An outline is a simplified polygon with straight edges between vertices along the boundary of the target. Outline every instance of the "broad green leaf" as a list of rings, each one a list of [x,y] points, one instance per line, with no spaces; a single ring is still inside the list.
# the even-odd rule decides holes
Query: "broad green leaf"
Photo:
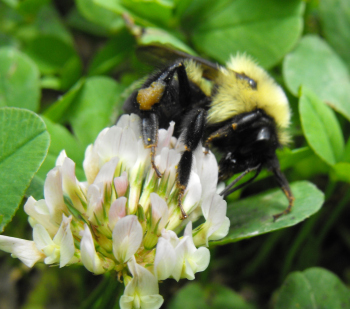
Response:
[[[171,301],[168,308],[171,309],[181,309],[185,308],[202,309],[210,308],[217,309],[227,308],[242,309],[251,309],[255,308],[253,305],[249,304],[239,295],[232,290],[223,286],[219,285],[210,285],[203,287],[198,283],[189,283],[178,292],[178,293]]]
[[[349,51],[350,47],[350,2],[347,0],[323,0],[319,2],[319,8],[321,19],[323,33],[329,43],[337,52],[343,59],[347,64],[349,70],[350,68],[350,55]]]
[[[36,62],[42,74],[49,75],[58,76],[61,81],[60,89],[66,89],[77,81],[81,74],[82,67],[80,59],[72,46],[59,38],[51,35],[39,35],[28,42],[26,49],[27,54]]]
[[[120,1],[115,1],[122,3],[123,7],[124,7],[134,16],[138,16],[143,19],[151,22],[156,25],[160,25],[167,26],[172,21],[174,5],[173,1],[169,0],[164,1],[154,0],[124,0]]]
[[[23,0],[25,1],[20,1],[19,5],[15,8],[22,14],[25,15],[29,15],[31,17],[36,14],[38,13],[38,12],[41,8],[43,6],[50,3],[50,0]]]
[[[111,33],[113,33],[120,29],[124,24],[121,16],[101,6],[96,4],[94,0],[75,0],[78,9],[82,16],[83,16],[88,20],[106,29]]]
[[[109,40],[101,50],[97,54],[92,61],[89,68],[89,75],[96,75],[109,73],[110,71],[118,65],[129,55],[135,44],[135,40],[129,33],[125,31],[121,31],[119,34]]]
[[[304,147],[302,148],[294,149],[292,150],[288,148],[283,148],[282,150],[278,150],[277,153],[281,168],[281,170],[288,168],[293,166],[302,160],[310,156],[312,153],[311,149],[308,147]]]
[[[336,163],[332,168],[333,168],[334,175],[333,175],[336,180],[350,183],[350,163],[346,162],[338,162],[340,163]]]
[[[125,14],[130,17],[138,24],[143,26],[168,25],[172,20],[171,15],[173,6],[172,1],[144,0],[93,0],[93,3],[116,14],[121,16]]]
[[[119,85],[111,78],[99,76],[95,76],[86,79],[86,81],[81,91],[74,101],[74,110],[70,116],[70,120],[74,133],[81,142],[86,146],[94,141],[100,131],[111,124],[117,118],[113,113],[117,99],[121,92],[124,88]]]
[[[66,18],[67,24],[70,28],[75,29],[76,29],[85,33],[91,34],[95,36],[102,37],[107,37],[111,34],[110,33],[107,29],[88,20],[82,15],[80,11],[79,11],[74,7],[68,14]]]
[[[340,280],[336,275],[325,269],[314,267],[301,272],[294,272],[289,275],[283,284],[279,292],[274,309],[293,309],[297,308],[320,309],[337,309],[350,308],[350,291]]]
[[[207,1],[194,1],[193,5],[196,8],[189,7],[183,18],[182,25],[186,31],[190,33],[193,43],[198,50],[222,63],[226,62],[229,59],[230,55],[234,55],[238,52],[245,52],[251,55],[264,67],[271,67],[281,60],[284,55],[292,49],[302,32],[302,17],[304,4],[300,0],[286,1],[282,1],[268,0],[264,1],[258,0],[245,0],[229,1],[225,0]]]
[[[39,106],[40,94],[39,71],[34,62],[24,54],[11,47],[0,48],[0,107],[5,106],[9,106],[25,108],[33,111],[37,110]]]
[[[342,161],[349,162],[350,164],[350,139],[349,137],[345,146],[343,154]]]
[[[85,82],[85,78],[82,78],[64,95],[61,97],[43,113],[44,116],[48,118],[52,121],[54,122],[58,122],[64,120],[67,115],[67,111],[71,106],[79,92],[82,88]]]
[[[196,52],[183,42],[173,35],[159,28],[155,28],[147,27],[148,28],[143,28],[142,35],[136,38],[139,45],[161,45],[159,46],[165,45],[165,47],[172,49],[180,50],[185,52],[189,54],[196,55]]]
[[[12,218],[17,209],[32,178],[39,168],[45,157],[50,143],[50,138],[43,121],[35,114],[29,111],[16,108],[0,108],[0,198],[2,202],[0,208],[0,213],[4,218],[0,228],[1,232],[4,227]]]
[[[316,93],[319,98],[350,120],[350,77],[346,66],[340,57],[329,47],[325,41],[318,37],[313,35],[309,35],[303,37],[294,51],[286,56],[283,63],[283,75],[287,86],[292,93],[297,97],[300,86],[304,86]]]
[[[278,189],[241,200],[232,202],[227,206],[227,216],[230,220],[231,224],[228,235],[223,240],[212,242],[213,245],[224,244],[237,241],[284,228],[295,225],[309,217],[320,209],[324,201],[324,196],[322,192],[317,189],[314,185],[306,181],[300,181],[292,184],[290,188],[295,198],[294,207],[290,213],[281,217],[274,221],[272,216],[279,213],[288,207],[288,202],[282,191]]]
[[[341,128],[333,110],[325,104],[311,91],[303,88],[299,104],[299,113],[304,134],[310,146],[319,157],[329,164],[332,165],[341,159],[344,149],[344,140],[342,134]]]

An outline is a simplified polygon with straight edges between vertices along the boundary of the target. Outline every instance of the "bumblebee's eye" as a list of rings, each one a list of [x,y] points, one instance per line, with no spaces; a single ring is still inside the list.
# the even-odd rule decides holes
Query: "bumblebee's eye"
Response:
[[[252,89],[257,89],[257,85],[256,81],[250,78],[246,78],[248,79],[248,82]]]
[[[256,81],[247,76],[243,73],[243,74],[236,73],[237,78],[244,80],[246,80],[251,88],[255,90],[257,89],[257,85]]]

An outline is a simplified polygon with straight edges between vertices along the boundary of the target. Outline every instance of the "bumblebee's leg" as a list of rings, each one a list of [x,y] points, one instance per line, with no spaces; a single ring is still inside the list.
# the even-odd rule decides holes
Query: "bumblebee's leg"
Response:
[[[249,168],[246,170],[228,185],[220,194],[221,195],[225,198],[232,193],[244,187],[254,181],[256,178],[260,173],[262,169],[262,165],[260,163],[258,166],[251,168]],[[255,175],[252,177],[247,181],[233,188],[234,185],[245,176],[249,173],[255,170],[256,171]]]
[[[273,215],[274,221],[283,215],[290,213],[291,210],[293,206],[295,198],[294,197],[292,193],[288,182],[286,178],[282,172],[281,171],[279,165],[279,163],[276,157],[273,163],[274,163],[272,170],[277,181],[280,187],[287,198],[289,203],[288,207],[282,212],[275,215]]]
[[[146,82],[142,88],[136,93],[135,98],[137,105],[141,112],[141,117],[142,119],[141,128],[144,146],[151,149],[151,160],[152,166],[158,177],[162,176],[160,172],[155,165],[154,158],[158,140],[159,119],[154,110],[155,109],[154,105],[160,102],[164,94],[172,80],[176,71],[178,75],[179,85],[179,91],[180,95],[179,99],[188,104],[190,101],[190,87],[185,69],[182,62],[176,62],[165,70],[161,72],[152,79]]]
[[[187,120],[187,124],[185,128],[184,136],[182,137],[185,145],[185,150],[181,157],[180,161],[178,165],[177,180],[177,185],[179,189],[178,204],[180,208],[183,220],[188,217],[182,206],[182,201],[186,187],[188,183],[190,176],[193,158],[193,152],[197,147],[203,136],[204,132],[206,113],[205,109],[199,109],[192,111]]]
[[[228,134],[231,129],[231,124],[229,124],[219,129],[210,135],[206,140],[204,144],[205,152],[203,153],[208,154],[209,152],[209,145],[213,140],[218,138],[223,137]]]
[[[206,149],[205,153],[207,154],[209,150],[209,144],[214,140],[218,138],[222,138],[229,134],[232,134],[232,130],[235,131],[239,131],[243,130],[248,127],[253,123],[258,124],[256,123],[260,123],[264,124],[266,120],[265,119],[260,111],[261,110],[255,110],[255,111],[248,113],[238,120],[232,123],[230,123],[219,129],[211,134],[207,139],[204,144],[204,146]]]
[[[151,163],[154,170],[158,177],[160,178],[162,175],[158,169],[155,165],[154,159],[155,153],[155,147],[157,146],[158,138],[158,133],[159,125],[158,116],[154,113],[144,113],[141,124],[141,129],[143,141],[145,148],[150,148],[151,150]]]

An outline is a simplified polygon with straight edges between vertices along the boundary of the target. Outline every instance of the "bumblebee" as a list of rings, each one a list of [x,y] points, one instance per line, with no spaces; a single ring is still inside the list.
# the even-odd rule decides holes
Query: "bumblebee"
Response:
[[[239,55],[232,57],[225,67],[210,62],[198,57],[182,54],[182,58],[176,60],[170,65],[153,73],[138,90],[134,91],[124,103],[125,112],[138,114],[141,119],[141,129],[144,146],[150,149],[151,160],[152,166],[158,177],[162,176],[154,162],[155,150],[157,146],[159,128],[167,128],[171,120],[175,122],[175,136],[182,138],[185,148],[178,165],[177,184],[179,191],[178,202],[183,218],[188,217],[182,207],[182,199],[189,180],[193,158],[193,152],[202,142],[207,152],[211,146],[215,147],[222,155],[219,165],[219,180],[225,180],[237,173],[242,173],[220,193],[224,197],[252,182],[259,174],[263,167],[272,171],[279,185],[289,201],[288,207],[281,213],[274,215],[274,220],[290,212],[293,205],[294,199],[287,180],[281,170],[276,154],[276,149],[285,145],[290,140],[286,131],[289,125],[291,117],[288,100],[281,87],[260,67],[246,55]],[[242,184],[235,186],[239,180],[251,171],[255,171],[254,176]]]

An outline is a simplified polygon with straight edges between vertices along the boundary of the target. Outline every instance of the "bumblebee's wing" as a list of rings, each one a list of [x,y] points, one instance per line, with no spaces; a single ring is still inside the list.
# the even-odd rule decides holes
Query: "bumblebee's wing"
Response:
[[[203,77],[211,80],[215,79],[218,73],[219,65],[216,64],[202,58],[188,54],[182,51],[173,49],[164,45],[160,46],[156,45],[145,45],[138,47],[136,53],[139,58],[155,66],[163,65],[167,65],[171,62],[173,62],[180,58],[191,59],[195,61],[200,64],[204,70],[203,73]]]

